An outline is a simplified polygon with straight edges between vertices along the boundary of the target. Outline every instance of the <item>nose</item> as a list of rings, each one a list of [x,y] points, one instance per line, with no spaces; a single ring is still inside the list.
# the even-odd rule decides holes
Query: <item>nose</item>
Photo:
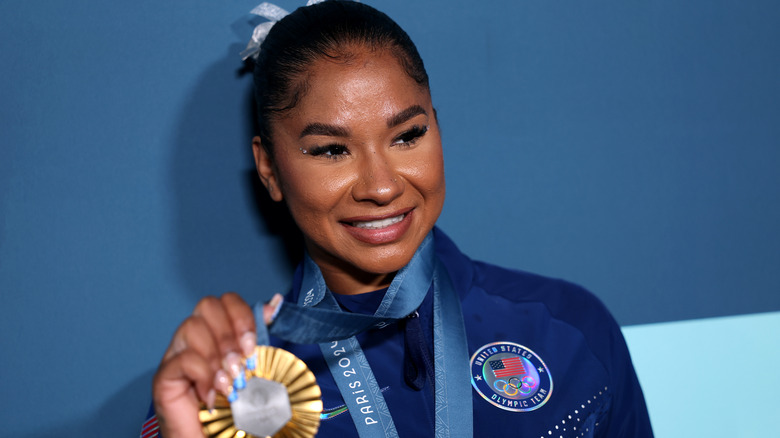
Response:
[[[372,202],[378,205],[387,205],[400,196],[404,190],[404,181],[398,174],[392,163],[380,152],[370,152],[364,158],[356,163],[358,167],[358,176],[357,180],[353,186],[352,193],[354,199],[361,202],[365,201]]]

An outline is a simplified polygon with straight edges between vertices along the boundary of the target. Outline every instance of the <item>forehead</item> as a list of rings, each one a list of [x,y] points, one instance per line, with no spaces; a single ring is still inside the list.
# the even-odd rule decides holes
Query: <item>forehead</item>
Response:
[[[297,119],[301,123],[309,123],[313,121],[344,124],[375,117],[388,118],[413,105],[420,105],[427,109],[431,106],[430,95],[426,87],[422,86],[410,77],[390,50],[379,50],[359,49],[350,52],[350,56],[337,59],[320,58],[312,63],[306,74],[304,90],[297,104],[285,119],[290,123]]]

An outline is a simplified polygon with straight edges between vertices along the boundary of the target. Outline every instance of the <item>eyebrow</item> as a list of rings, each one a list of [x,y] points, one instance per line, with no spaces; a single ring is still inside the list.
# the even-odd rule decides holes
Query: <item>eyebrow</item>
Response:
[[[387,120],[387,124],[388,128],[392,128],[397,126],[405,122],[418,115],[422,114],[427,116],[427,113],[424,108],[419,105],[413,105],[408,108],[393,116]]]
[[[317,135],[328,136],[345,137],[349,135],[349,131],[345,128],[339,126],[326,124],[322,123],[311,123],[306,126],[302,131],[299,137],[300,139],[308,135]]]
[[[309,135],[315,135],[341,137],[349,137],[349,130],[340,126],[315,122],[307,125],[301,132],[299,139]],[[413,105],[408,108],[394,115],[387,120],[387,128],[393,128],[405,122],[418,115],[428,115],[423,107],[419,105]]]

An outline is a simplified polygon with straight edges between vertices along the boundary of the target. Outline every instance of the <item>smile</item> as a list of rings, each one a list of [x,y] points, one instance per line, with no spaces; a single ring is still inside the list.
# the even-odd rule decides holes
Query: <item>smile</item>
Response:
[[[406,214],[402,214],[397,216],[389,218],[379,220],[360,222],[354,222],[350,224],[354,227],[372,230],[382,229],[390,226],[397,223],[401,222],[404,218]]]
[[[386,244],[398,241],[405,235],[411,226],[414,214],[414,208],[410,207],[409,208],[396,211],[387,215],[377,216],[367,216],[347,218],[341,222],[347,232],[356,239],[362,242],[374,245]]]

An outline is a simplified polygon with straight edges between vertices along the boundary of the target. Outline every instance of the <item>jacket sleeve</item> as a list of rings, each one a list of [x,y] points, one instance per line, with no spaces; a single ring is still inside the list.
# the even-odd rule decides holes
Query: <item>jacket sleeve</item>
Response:
[[[604,436],[610,438],[626,437],[645,438],[653,438],[653,433],[643,393],[633,366],[627,345],[618,325],[610,315],[610,322],[612,326],[610,338],[610,376],[612,397],[607,426]]]
[[[151,405],[146,419],[142,425],[140,433],[140,438],[160,438],[159,426],[153,405]]]

